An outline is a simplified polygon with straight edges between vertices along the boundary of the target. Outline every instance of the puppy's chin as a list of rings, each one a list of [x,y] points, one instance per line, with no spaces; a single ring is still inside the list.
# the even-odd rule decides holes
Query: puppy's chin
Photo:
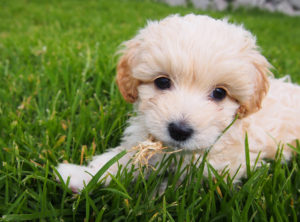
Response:
[[[209,150],[211,146],[212,148],[213,142],[211,145],[207,144],[208,145],[200,144],[193,144],[193,143],[188,141],[184,142],[181,142],[171,141],[167,143],[164,143],[168,148],[174,151],[181,150],[185,152],[201,152],[207,150]]]

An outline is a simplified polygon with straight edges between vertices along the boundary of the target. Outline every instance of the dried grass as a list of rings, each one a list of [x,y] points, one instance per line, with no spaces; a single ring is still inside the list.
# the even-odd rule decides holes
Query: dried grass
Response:
[[[149,135],[149,137],[147,140],[140,143],[136,146],[132,147],[131,151],[133,152],[137,152],[132,157],[134,165],[138,164],[140,166],[146,166],[148,169],[149,165],[149,161],[154,155],[161,154],[169,154],[178,152],[182,151],[182,149],[174,151],[170,151],[168,152],[163,150],[165,150],[169,148],[165,146],[162,145],[164,144],[160,141],[156,141],[152,135]]]

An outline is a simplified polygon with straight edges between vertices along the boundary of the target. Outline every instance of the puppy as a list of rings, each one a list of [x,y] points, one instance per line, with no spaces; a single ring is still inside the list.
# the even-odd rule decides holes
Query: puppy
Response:
[[[283,155],[286,160],[290,158],[292,151],[286,144],[295,144],[295,140],[300,137],[300,87],[286,82],[282,79],[274,79],[270,70],[271,66],[266,59],[258,50],[255,37],[240,25],[231,24],[224,20],[217,20],[206,16],[190,14],[185,16],[173,15],[159,21],[152,21],[132,39],[124,43],[125,47],[117,67],[117,84],[125,100],[135,105],[136,116],[129,119],[127,128],[120,146],[109,150],[105,153],[95,157],[87,166],[82,166],[70,164],[60,164],[57,169],[65,182],[70,177],[69,186],[75,191],[81,190],[106,162],[123,150],[128,150],[145,140],[151,135],[166,146],[174,150],[183,149],[185,152],[179,152],[175,155],[185,155],[184,164],[189,164],[193,155],[199,156],[205,150],[211,147],[207,160],[216,170],[221,171],[227,167],[231,176],[236,175],[236,180],[245,174],[246,169],[245,152],[245,136],[247,132],[250,152],[250,165],[254,165],[257,158],[259,162],[264,158],[274,158],[279,144],[284,144]],[[107,170],[111,174],[116,174],[119,164],[125,166],[135,153],[129,152]],[[157,155],[149,160],[154,165],[161,160],[162,155]],[[239,119],[220,137],[224,129],[232,123],[237,115]],[[111,179],[107,177],[106,184]]]

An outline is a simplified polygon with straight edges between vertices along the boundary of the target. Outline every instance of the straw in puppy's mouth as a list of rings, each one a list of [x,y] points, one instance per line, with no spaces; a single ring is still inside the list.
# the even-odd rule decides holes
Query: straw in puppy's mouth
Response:
[[[134,164],[138,164],[140,166],[144,166],[149,167],[149,161],[154,155],[159,154],[170,154],[182,151],[182,149],[168,152],[163,150],[168,149],[168,147],[164,146],[162,142],[157,140],[151,135],[150,134],[147,140],[140,143],[136,146],[132,147],[130,151],[135,152],[137,152],[133,155],[132,159]],[[151,165],[150,166],[153,168]]]

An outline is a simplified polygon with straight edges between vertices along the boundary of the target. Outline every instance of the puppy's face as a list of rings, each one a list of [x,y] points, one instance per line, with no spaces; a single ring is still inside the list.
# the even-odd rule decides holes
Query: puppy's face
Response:
[[[204,16],[187,15],[183,17],[171,16],[159,22],[152,22],[133,39],[125,43],[126,48],[119,62],[117,80],[121,93],[128,102],[137,102],[137,110],[143,118],[146,129],[157,139],[163,142],[168,146],[190,150],[203,149],[212,145],[220,134],[233,120],[237,113],[242,118],[260,109],[261,101],[268,89],[267,75],[269,66],[267,61],[257,50],[254,37],[240,26],[233,25],[221,20],[217,20]]]

